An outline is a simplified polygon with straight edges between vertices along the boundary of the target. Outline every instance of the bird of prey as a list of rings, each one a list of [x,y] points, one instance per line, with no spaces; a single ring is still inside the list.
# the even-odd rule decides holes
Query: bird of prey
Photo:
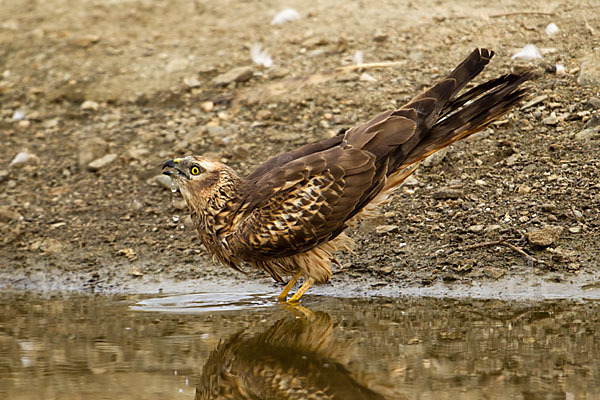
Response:
[[[266,331],[253,336],[249,333],[242,331],[220,343],[208,358],[196,387],[195,400],[221,399],[225,400],[258,399],[347,399],[384,400],[384,397],[357,381],[343,364],[336,360],[338,353],[348,354],[348,343],[334,341],[334,324],[328,314],[318,312],[310,318],[285,318],[278,321]]]
[[[476,133],[507,112],[527,95],[527,90],[519,86],[534,75],[531,71],[520,74],[507,74],[480,84],[460,95],[460,91],[483,70],[495,53],[486,49],[476,49],[447,76],[400,108],[380,113],[369,121],[353,127],[336,136],[303,146],[270,158],[245,178],[240,176],[228,166],[202,156],[194,155],[167,161],[163,166],[164,173],[172,177],[187,204],[199,236],[206,248],[221,263],[241,271],[241,263],[247,263],[265,271],[277,281],[284,282],[284,277],[291,277],[279,297],[283,302],[298,279],[303,275],[304,283],[288,301],[297,302],[313,283],[326,282],[331,276],[331,264],[337,262],[332,253],[349,248],[351,240],[343,233],[352,223],[374,211],[413,171],[417,162],[452,143]]]

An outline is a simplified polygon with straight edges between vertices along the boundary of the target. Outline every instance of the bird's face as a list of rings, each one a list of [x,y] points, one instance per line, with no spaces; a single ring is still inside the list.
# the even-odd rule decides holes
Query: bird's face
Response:
[[[201,156],[188,156],[183,158],[178,158],[166,161],[162,166],[163,174],[170,176],[173,182],[178,188],[182,194],[188,205],[196,205],[203,199],[219,180],[221,171],[225,166],[220,163]]]

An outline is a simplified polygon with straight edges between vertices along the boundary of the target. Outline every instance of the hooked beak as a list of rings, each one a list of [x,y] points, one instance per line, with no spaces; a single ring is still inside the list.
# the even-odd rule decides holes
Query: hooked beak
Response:
[[[188,175],[180,168],[180,165],[181,159],[173,159],[165,162],[162,167],[163,172],[161,172],[165,175],[172,177],[182,176],[186,178],[186,179],[190,179]],[[165,171],[165,168],[170,168],[173,170],[169,170]]]

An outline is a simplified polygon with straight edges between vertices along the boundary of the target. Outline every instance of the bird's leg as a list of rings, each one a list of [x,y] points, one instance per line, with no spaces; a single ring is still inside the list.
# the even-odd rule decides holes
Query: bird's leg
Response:
[[[299,300],[304,294],[312,285],[315,282],[314,279],[309,277],[298,290],[288,301],[288,303],[298,302]]]
[[[291,278],[282,291],[278,297],[279,302],[280,301],[285,301],[287,297],[288,294],[295,284],[300,277],[302,272],[300,270],[298,273]]]

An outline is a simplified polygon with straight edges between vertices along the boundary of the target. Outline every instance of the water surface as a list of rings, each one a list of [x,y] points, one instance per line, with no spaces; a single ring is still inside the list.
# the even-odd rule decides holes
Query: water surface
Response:
[[[140,296],[38,296],[20,293],[0,294],[0,399],[193,399],[228,394],[231,398],[258,392],[259,398],[268,396],[302,398],[312,394],[326,394],[338,399],[600,399],[600,304],[596,301],[549,300],[542,302],[511,302],[495,300],[404,298],[342,299],[307,295],[303,308],[283,308],[262,295],[228,293],[154,297]]]

